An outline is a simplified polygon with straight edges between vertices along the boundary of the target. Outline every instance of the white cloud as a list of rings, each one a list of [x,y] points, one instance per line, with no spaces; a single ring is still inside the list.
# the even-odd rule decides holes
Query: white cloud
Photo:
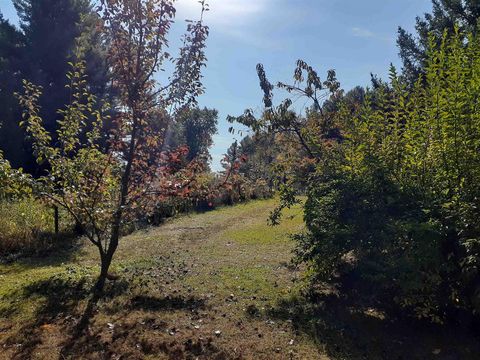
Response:
[[[379,34],[376,33],[367,29],[358,27],[353,27],[351,30],[354,37],[364,38],[375,39],[391,43],[391,42],[395,42],[395,38],[391,36],[387,36]]]
[[[352,30],[353,36],[358,37],[367,38],[371,38],[376,36],[373,32],[367,29],[357,27],[353,27]]]
[[[205,16],[205,21],[210,24],[234,26],[243,24],[253,19],[267,9],[267,6],[270,0],[208,0],[210,10]],[[193,19],[197,18],[200,10],[200,5],[197,0],[178,0],[177,7],[180,16],[193,18]]]
[[[207,0],[209,7],[209,11],[204,14],[205,23],[211,27],[211,30],[253,47],[275,51],[283,48],[282,44],[278,41],[274,41],[269,34],[269,26],[271,26],[272,16],[269,16],[268,9],[277,9],[276,16],[279,16],[278,8],[285,10],[285,6],[281,7],[278,0]],[[199,18],[201,6],[197,0],[177,0],[176,4],[177,12],[177,19],[190,19],[194,20]]]

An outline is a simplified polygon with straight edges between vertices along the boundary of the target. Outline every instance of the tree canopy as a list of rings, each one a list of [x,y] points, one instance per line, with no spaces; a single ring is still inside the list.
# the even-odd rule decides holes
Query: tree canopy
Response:
[[[41,168],[35,163],[30,143],[23,140],[22,131],[18,126],[21,110],[13,100],[13,93],[21,91],[21,80],[26,79],[41,86],[45,95],[41,100],[41,114],[49,131],[55,131],[57,122],[62,116],[56,111],[69,101],[70,92],[65,88],[67,84],[66,74],[69,70],[68,62],[74,60],[76,50],[81,49],[87,62],[87,70],[89,87],[95,95],[101,98],[109,98],[108,68],[105,59],[104,41],[99,31],[99,17],[88,0],[15,0],[14,4],[20,19],[20,30],[1,19],[0,32],[0,59],[7,59],[0,63],[0,71],[5,80],[0,82],[0,91],[3,96],[0,100],[0,117],[5,125],[0,130],[0,146],[14,167],[22,167],[37,176],[41,174]]]
[[[480,3],[476,0],[432,0],[432,13],[425,13],[423,17],[417,17],[416,22],[416,34],[412,34],[399,26],[398,33],[397,44],[399,48],[399,54],[403,64],[403,73],[408,78],[410,83],[414,83],[425,68],[428,56],[427,51],[429,47],[429,36],[434,36],[440,42],[445,31],[452,36],[456,25],[462,31],[467,32],[476,33],[480,14]]]

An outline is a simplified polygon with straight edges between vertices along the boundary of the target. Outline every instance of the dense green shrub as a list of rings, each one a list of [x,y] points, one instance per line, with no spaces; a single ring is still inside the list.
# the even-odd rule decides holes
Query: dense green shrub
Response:
[[[19,198],[26,196],[32,195],[32,185],[31,178],[28,174],[24,174],[22,170],[13,169],[9,161],[3,158],[3,154],[0,150],[0,200]]]
[[[450,313],[460,311],[476,314],[480,311],[480,47],[480,37],[457,35],[450,37],[445,36],[440,46],[431,38],[425,75],[419,79],[414,88],[408,88],[392,67],[390,82],[367,92],[364,105],[356,116],[344,110],[341,124],[342,140],[317,162],[316,171],[310,180],[305,212],[308,233],[299,237],[298,257],[310,264],[316,279],[329,280],[338,273],[348,254],[355,259],[355,268],[362,277],[370,282],[375,294],[388,296],[405,309],[410,310],[418,317],[440,322]]]
[[[443,262],[442,245],[442,228],[439,221],[423,210],[420,194],[413,189],[402,189],[379,170],[361,177],[351,177],[343,172],[330,177],[320,173],[315,178],[315,183],[307,193],[307,200],[305,206],[305,218],[309,230],[308,234],[298,237],[297,256],[311,264],[315,280],[331,281],[335,275],[340,275],[346,264],[345,257],[354,262],[354,269],[364,284],[369,284],[368,291],[374,294],[378,300],[388,300],[393,299],[403,306],[411,308],[418,317],[428,317],[439,322],[448,303],[448,297],[442,277],[448,275],[447,264]]]

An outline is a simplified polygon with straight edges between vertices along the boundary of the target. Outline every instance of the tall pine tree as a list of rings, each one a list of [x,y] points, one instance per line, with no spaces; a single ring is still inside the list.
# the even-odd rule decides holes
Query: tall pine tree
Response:
[[[14,167],[22,167],[34,174],[38,174],[40,170],[33,160],[29,144],[23,140],[24,134],[19,128],[20,112],[13,92],[20,90],[21,79],[26,79],[43,87],[44,96],[41,105],[46,128],[54,132],[59,115],[57,110],[67,103],[70,95],[65,87],[67,79],[68,62],[74,60],[76,51],[82,51],[88,65],[89,85],[95,95],[101,98],[108,97],[108,76],[101,36],[97,29],[98,18],[89,0],[13,0],[20,20],[20,30],[3,21],[0,31],[0,38],[7,37],[11,42],[10,46],[0,47],[0,59],[6,58],[8,64],[2,64],[0,69],[14,77],[13,81],[0,83],[0,117],[4,125],[0,131],[0,146]]]
[[[16,164],[24,166],[27,162],[27,157],[21,150],[24,134],[17,124],[19,120],[18,102],[12,94],[19,89],[21,84],[21,76],[20,69],[23,68],[24,38],[23,34],[0,15],[0,125],[0,150],[4,150],[12,157],[16,158]]]
[[[476,33],[477,25],[480,15],[480,0],[432,0],[432,13],[428,13],[421,17],[417,17],[416,22],[416,34],[412,34],[399,26],[397,44],[399,48],[399,54],[403,63],[403,73],[412,85],[416,81],[418,77],[424,70],[427,57],[426,52],[428,46],[428,33],[434,33],[439,42],[445,30],[452,36],[456,23],[462,31]]]

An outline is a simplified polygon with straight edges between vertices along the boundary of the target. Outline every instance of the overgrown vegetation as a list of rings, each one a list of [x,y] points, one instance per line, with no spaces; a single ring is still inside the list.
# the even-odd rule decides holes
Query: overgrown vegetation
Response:
[[[167,48],[176,13],[175,0],[104,0],[94,3],[87,0],[13,0],[21,22],[18,29],[0,16],[0,121],[0,278],[0,332],[10,335],[0,343],[9,355],[30,358],[44,338],[54,342],[61,358],[81,354],[114,358],[122,352],[137,358],[161,353],[171,358],[239,358],[253,354],[308,357],[321,352],[338,359],[381,358],[390,353],[404,358],[417,339],[404,343],[410,320],[427,327],[426,338],[436,344],[418,350],[418,358],[439,355],[437,329],[449,330],[441,342],[456,331],[458,324],[473,328],[480,320],[480,36],[477,31],[480,8],[476,1],[433,0],[433,13],[417,19],[417,35],[399,29],[398,43],[404,67],[399,73],[392,64],[388,81],[372,75],[371,88],[356,87],[345,93],[332,69],[323,80],[312,65],[298,59],[291,82],[271,83],[262,64],[256,66],[265,104],[259,117],[252,109],[227,120],[250,128],[248,135],[231,144],[221,162],[224,171],[212,172],[210,150],[218,125],[218,110],[198,107],[196,98],[203,93],[202,70],[206,63],[205,49],[209,31],[202,18],[209,8],[205,0],[199,1],[199,20],[189,20],[176,58]],[[168,216],[209,210],[206,214],[187,215],[141,234],[129,235],[140,225],[161,225]],[[468,346],[449,350],[452,355],[470,357],[478,348],[459,334],[454,341]],[[380,345],[356,333],[371,331],[390,346]],[[179,336],[181,343],[152,340],[152,331],[160,338]],[[63,244],[75,234],[82,250]],[[294,105],[300,98],[309,104],[304,114]],[[258,199],[271,199],[228,208],[215,208]],[[159,310],[168,315],[165,321],[152,318]],[[280,92],[287,95],[279,104],[273,96]],[[170,68],[171,76],[159,77],[155,74]],[[271,209],[269,221],[261,217]],[[252,337],[262,343],[255,348]],[[122,237],[133,244],[122,245]]]
[[[122,278],[107,284],[105,297],[97,304],[87,331],[79,336],[75,328],[85,312],[91,286],[95,283],[97,271],[97,249],[88,244],[74,252],[57,252],[49,258],[20,260],[0,267],[0,325],[3,330],[0,342],[2,356],[9,358],[21,357],[56,358],[94,358],[126,356],[133,358],[151,358],[248,359],[341,359],[430,358],[440,349],[440,355],[474,360],[480,350],[478,342],[473,336],[457,330],[445,331],[438,327],[409,327],[408,323],[382,319],[383,313],[371,311],[354,302],[346,302],[335,294],[327,294],[313,304],[307,302],[300,294],[302,269],[290,266],[291,252],[295,244],[288,235],[303,228],[302,209],[300,205],[284,212],[285,220],[280,227],[272,229],[265,220],[278,201],[273,199],[226,207],[201,214],[180,216],[158,227],[130,235],[120,244],[113,267]]]
[[[42,233],[50,237],[54,232],[53,223],[53,212],[41,204],[30,199],[25,199],[20,201],[10,202],[4,201],[0,203],[0,227],[2,231],[0,235],[0,254],[5,255],[23,252],[37,251],[46,249],[45,242],[41,241]]]
[[[294,133],[311,165],[308,176],[305,215],[308,232],[297,236],[297,259],[310,265],[312,281],[334,282],[354,273],[358,283],[368,284],[368,292],[387,307],[392,301],[418,318],[425,318],[437,322],[455,318],[464,312],[475,317],[480,310],[480,250],[478,217],[479,181],[478,174],[480,137],[478,118],[479,54],[480,44],[477,35],[461,33],[457,28],[453,35],[444,34],[439,42],[432,33],[430,38],[424,75],[420,76],[413,88],[392,67],[389,82],[375,81],[373,89],[368,89],[360,102],[354,104],[344,99],[332,72],[326,82],[321,82],[315,70],[299,60],[293,85],[278,84],[290,93],[299,93],[311,99],[314,104],[304,120],[290,110],[291,101],[287,99],[277,108],[271,102],[273,88],[266,78],[262,67],[258,68],[266,110],[259,121],[245,114],[237,120],[259,132],[280,131]],[[282,188],[283,207],[296,203],[293,185]],[[281,208],[272,213],[272,221],[277,223]],[[330,100],[321,105],[319,100],[322,96]],[[299,88],[304,80],[307,88]],[[291,177],[292,185],[299,177]]]

